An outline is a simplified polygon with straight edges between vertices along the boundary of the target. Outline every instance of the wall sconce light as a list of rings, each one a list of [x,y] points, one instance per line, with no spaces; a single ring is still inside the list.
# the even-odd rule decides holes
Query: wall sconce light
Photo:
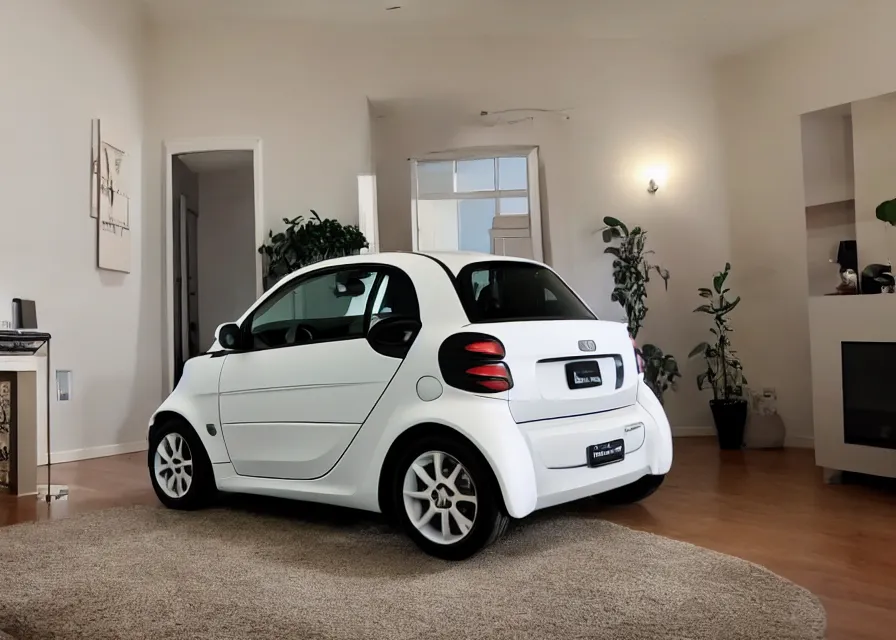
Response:
[[[656,165],[645,168],[644,177],[648,179],[647,193],[654,194],[659,190],[660,186],[664,185],[666,181],[668,171],[666,165]]]

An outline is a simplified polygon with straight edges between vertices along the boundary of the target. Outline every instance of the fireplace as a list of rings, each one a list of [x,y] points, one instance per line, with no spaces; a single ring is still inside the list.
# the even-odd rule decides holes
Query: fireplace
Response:
[[[896,342],[841,342],[844,443],[890,449],[896,449]]]

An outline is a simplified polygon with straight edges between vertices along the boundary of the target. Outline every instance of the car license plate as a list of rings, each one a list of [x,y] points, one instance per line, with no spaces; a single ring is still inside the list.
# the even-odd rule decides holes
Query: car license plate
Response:
[[[572,390],[600,386],[602,383],[601,373],[599,363],[595,360],[587,360],[570,362],[566,364],[566,374],[568,386]]]
[[[608,442],[586,447],[586,462],[589,467],[597,467],[623,460],[625,455],[625,447],[623,439],[619,439]]]

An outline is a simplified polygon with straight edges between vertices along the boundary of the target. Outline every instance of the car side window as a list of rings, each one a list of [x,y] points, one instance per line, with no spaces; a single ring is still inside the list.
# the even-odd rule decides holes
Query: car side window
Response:
[[[352,268],[305,277],[286,286],[257,309],[247,326],[254,349],[263,349],[357,338],[363,338],[365,334],[365,314],[377,277],[375,270]]]
[[[394,269],[386,272],[378,289],[372,309],[371,326],[383,319],[396,316],[409,319],[420,320],[419,304],[413,284],[409,276],[402,271]]]

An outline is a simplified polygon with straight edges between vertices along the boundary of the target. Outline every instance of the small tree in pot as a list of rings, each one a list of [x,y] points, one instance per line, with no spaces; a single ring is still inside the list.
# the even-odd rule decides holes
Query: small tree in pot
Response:
[[[327,259],[357,254],[369,245],[361,230],[356,225],[344,225],[333,219],[321,219],[315,211],[311,210],[312,218],[307,220],[300,216],[291,219],[283,218],[283,222],[287,225],[284,231],[277,233],[269,230],[269,242],[258,248],[258,252],[264,256],[266,262],[264,287],[266,291],[283,277],[305,266]]]
[[[718,435],[719,444],[721,449],[739,449],[743,446],[744,431],[747,415],[747,403],[742,394],[747,382],[743,374],[743,367],[731,345],[729,334],[734,331],[729,322],[728,316],[740,302],[740,297],[728,300],[729,288],[724,287],[732,266],[727,262],[723,271],[714,275],[712,288],[699,288],[699,295],[709,302],[696,308],[693,312],[707,314],[713,318],[714,326],[710,330],[714,337],[713,341],[700,343],[690,353],[690,358],[703,357],[707,369],[697,376],[697,385],[700,390],[711,388],[714,393],[710,405]]]
[[[636,339],[646,317],[648,309],[646,304],[647,288],[651,274],[655,272],[663,281],[668,290],[669,271],[657,265],[650,263],[648,257],[654,252],[646,249],[647,233],[639,227],[629,228],[614,217],[604,217],[605,227],[602,235],[604,242],[613,245],[605,248],[604,252],[614,257],[613,266],[614,288],[610,299],[620,304],[624,309],[631,338]],[[672,355],[664,353],[657,345],[646,344],[636,351],[643,362],[645,383],[664,404],[664,393],[670,388],[674,390],[680,374],[678,364]]]

